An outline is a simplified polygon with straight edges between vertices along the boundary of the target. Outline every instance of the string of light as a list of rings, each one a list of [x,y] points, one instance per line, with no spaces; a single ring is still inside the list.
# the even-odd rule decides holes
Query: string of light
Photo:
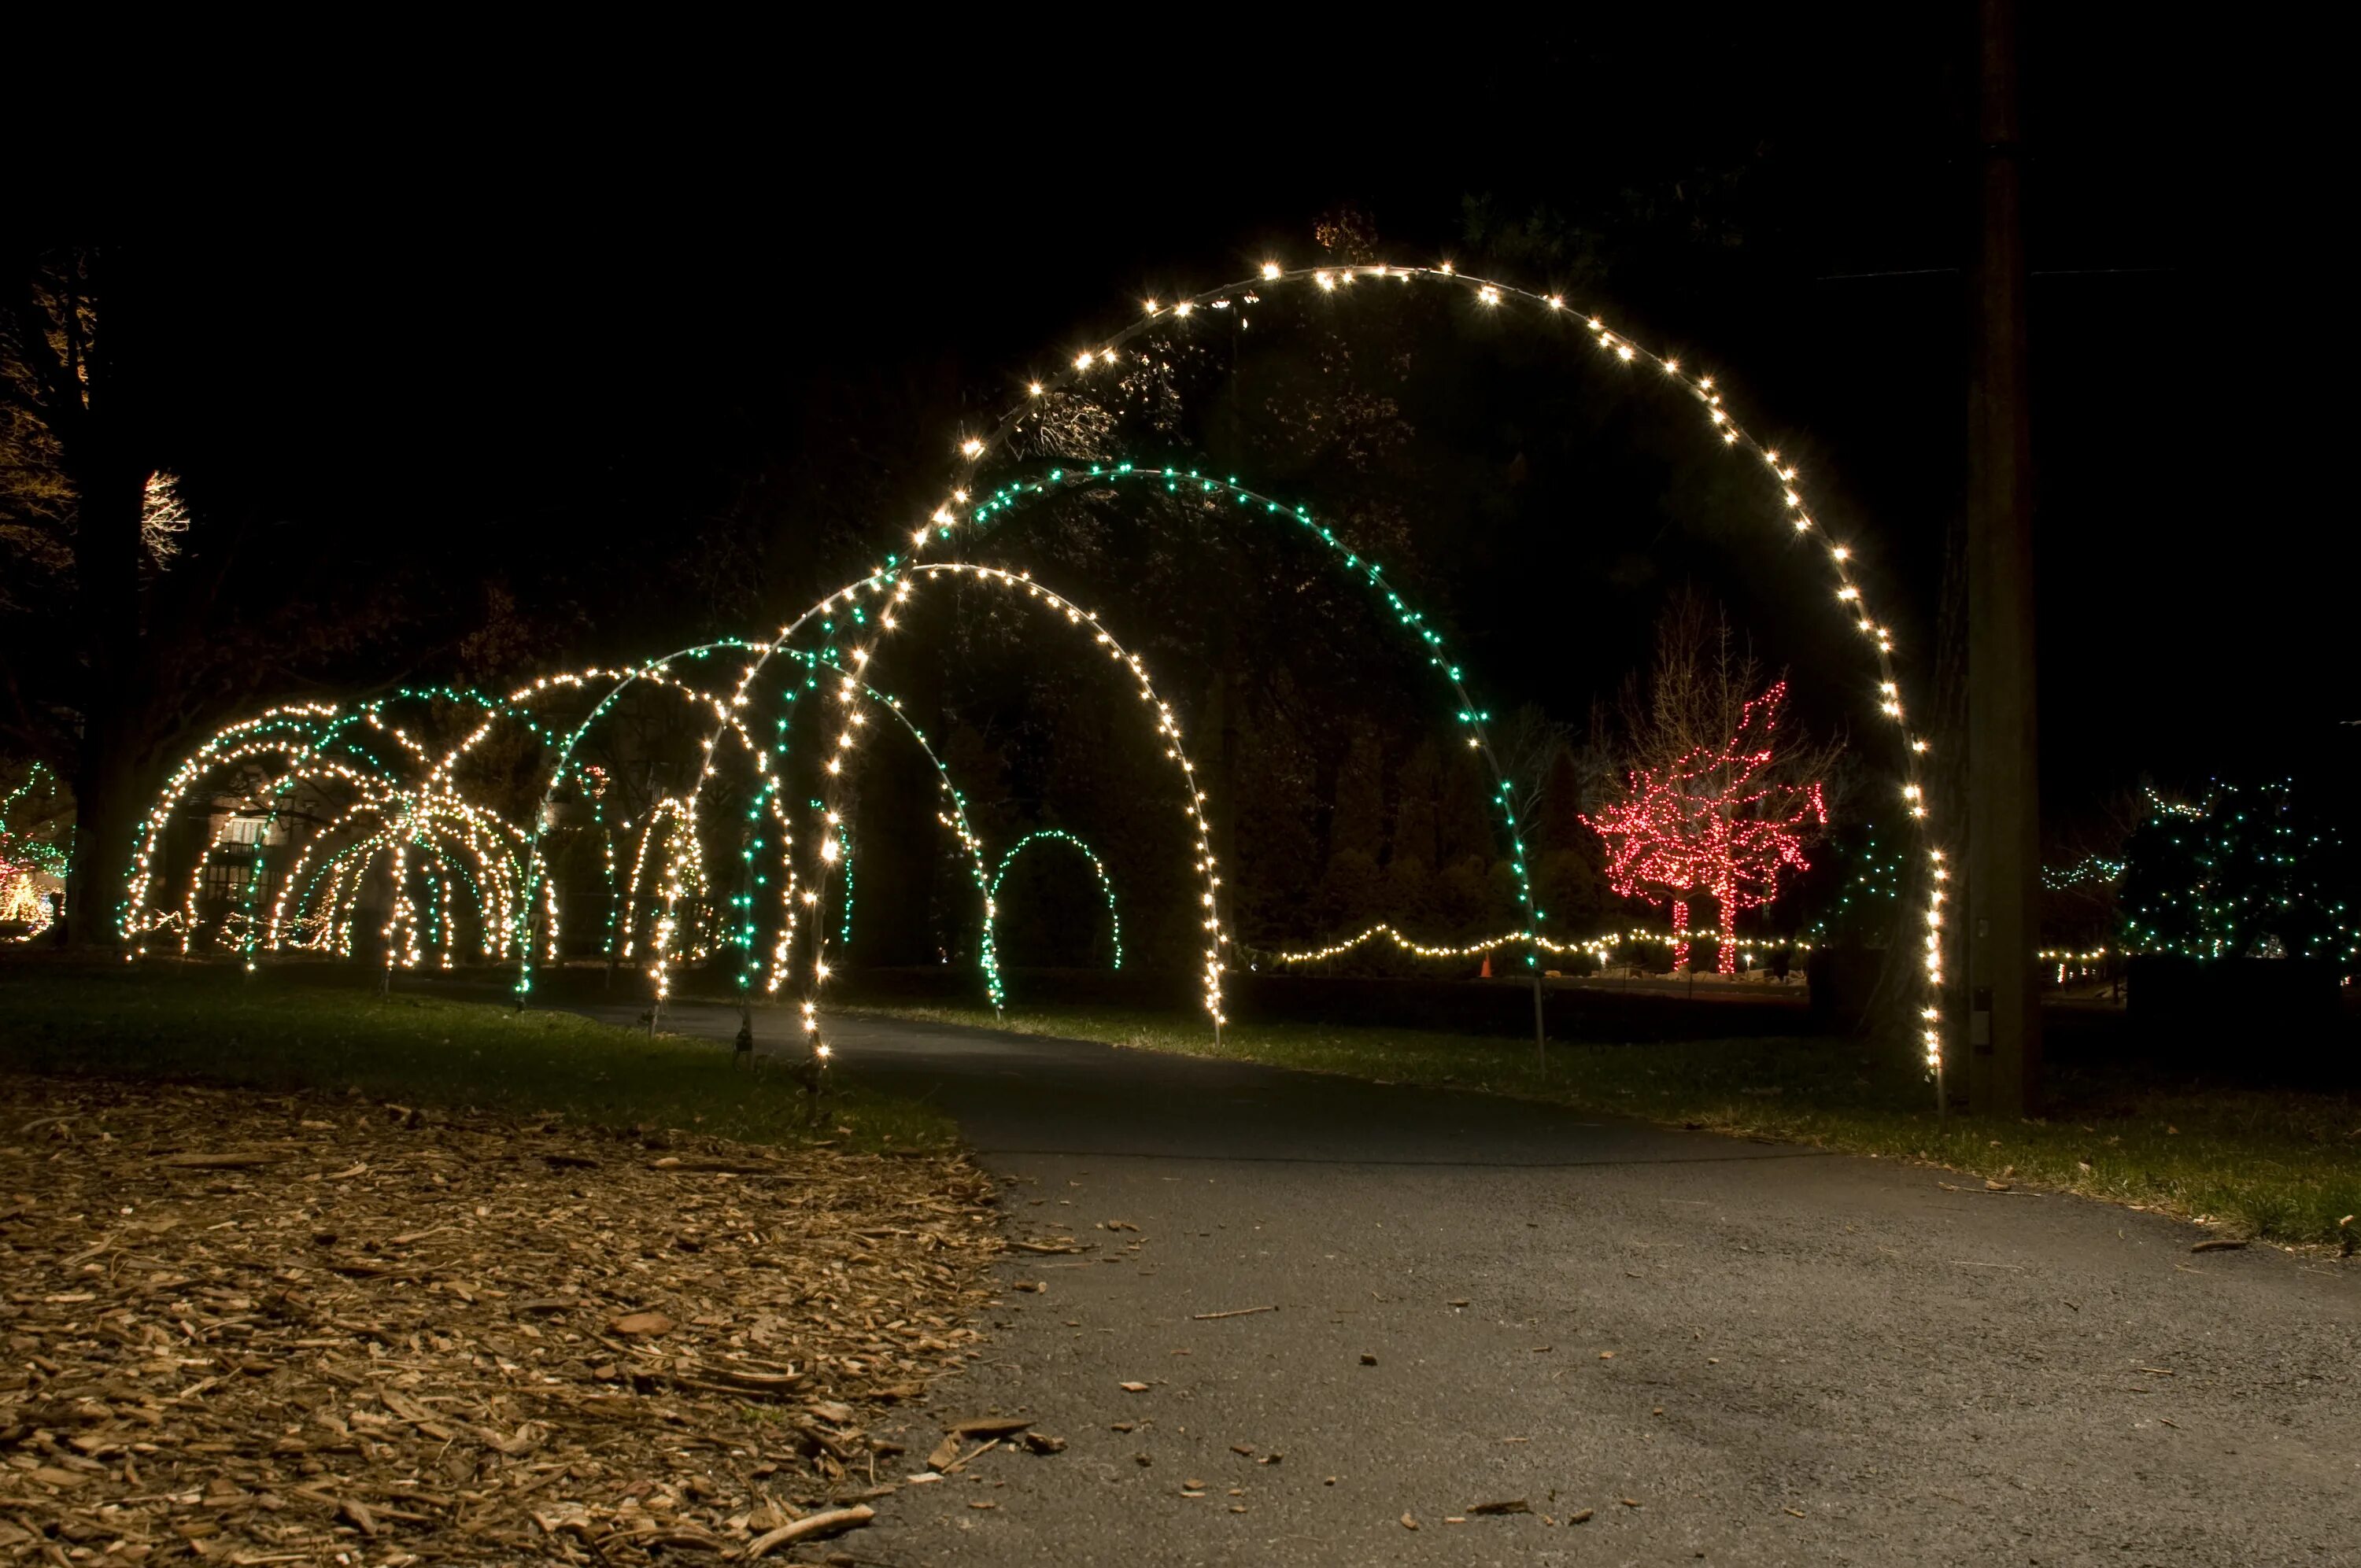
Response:
[[[1449,261],[1432,268],[1378,264],[1290,269],[1274,261],[1263,264],[1257,278],[1224,284],[1165,303],[1151,298],[1130,323],[1086,346],[1057,371],[1027,380],[1025,396],[986,427],[957,436],[958,477],[947,498],[909,537],[917,550],[955,536],[961,513],[986,465],[1012,451],[1015,438],[1062,393],[1087,389],[1093,377],[1123,364],[1126,349],[1152,330],[1185,330],[1193,320],[1244,316],[1271,291],[1308,284],[1327,300],[1348,301],[1369,282],[1437,285],[1463,292],[1485,315],[1504,315],[1520,307],[1543,326],[1581,333],[1612,365],[1648,368],[1695,403],[1712,436],[1725,447],[1758,459],[1779,499],[1777,512],[1795,538],[1821,541],[1839,609],[1868,645],[1877,674],[1875,704],[1881,715],[1898,728],[1906,751],[1900,791],[1905,810],[1920,831],[1927,869],[1922,1042],[1927,1066],[1940,1082],[1942,1065],[1943,927],[1949,870],[1943,852],[1926,839],[1929,808],[1918,769],[1931,741],[1908,726],[1894,663],[1892,630],[1870,610],[1847,543],[1830,537],[1806,501],[1797,467],[1753,438],[1732,416],[1713,379],[1652,352],[1595,313],[1570,308],[1565,298],[1457,271]]]
[[[51,923],[50,899],[61,891],[71,858],[66,848],[54,841],[52,825],[43,824],[29,829],[9,826],[13,815],[18,821],[44,806],[54,810],[58,793],[55,776],[38,761],[31,762],[25,780],[0,797],[0,926],[23,927],[6,940],[29,941],[42,934]]]
[[[1112,969],[1121,970],[1124,955],[1120,918],[1112,878],[1097,854],[1081,838],[1060,828],[1042,828],[1029,832],[1014,843],[1000,861],[992,877],[987,904],[987,920],[996,915],[1000,888],[1010,869],[1022,852],[1037,842],[1053,842],[1067,845],[1085,858],[1096,877],[1107,911],[1111,931]]]
[[[1610,364],[1649,368],[1694,402],[1709,431],[1723,446],[1758,458],[1779,499],[1778,510],[1793,538],[1818,543],[1832,573],[1834,599],[1869,647],[1879,674],[1876,700],[1881,713],[1897,726],[1911,759],[1901,790],[1906,811],[1922,830],[1928,811],[1916,769],[1928,746],[1925,738],[1907,728],[1894,668],[1892,631],[1869,611],[1846,544],[1831,539],[1806,504],[1795,466],[1753,440],[1732,419],[1712,380],[1650,353],[1598,319],[1568,310],[1565,300],[1459,274],[1448,264],[1434,268],[1364,267],[1287,269],[1273,264],[1263,269],[1261,278],[1200,293],[1169,304],[1151,302],[1139,318],[1072,358],[1071,367],[1028,384],[1027,397],[987,430],[959,440],[962,482],[951,488],[949,499],[910,537],[917,552],[958,536],[962,522],[979,522],[997,511],[1006,494],[971,506],[976,474],[1006,453],[1012,440],[1049,399],[1069,392],[1088,393],[1093,376],[1122,362],[1127,346],[1148,332],[1176,331],[1198,313],[1244,313],[1277,289],[1301,286],[1329,301],[1349,298],[1373,282],[1442,286],[1464,291],[1480,313],[1504,314],[1525,310],[1536,322],[1567,324],[1581,332]],[[777,848],[784,861],[791,853],[771,748],[756,746],[735,721],[764,664],[817,616],[833,635],[835,606],[843,604],[854,626],[873,633],[845,658],[856,674],[872,655],[879,639],[892,630],[916,580],[938,569],[966,573],[969,580],[1015,586],[1087,628],[1141,682],[1143,699],[1154,705],[1170,755],[1179,762],[1188,785],[1184,811],[1196,838],[1197,865],[1207,882],[1202,900],[1207,943],[1203,979],[1208,1013],[1220,1024],[1224,944],[1219,872],[1213,861],[1203,803],[1170,709],[1155,696],[1138,660],[1123,651],[1099,621],[1023,576],[996,568],[887,556],[883,567],[812,607],[766,643],[733,644],[751,653],[730,698],[714,698],[717,734],[707,743],[701,773],[685,795],[686,843],[703,842],[697,810],[723,731],[736,729],[755,765],[756,789],[749,823],[767,816],[782,836]],[[535,951],[544,946],[524,928],[548,905],[548,951],[556,952],[555,896],[541,845],[557,792],[580,774],[574,765],[575,748],[621,696],[651,672],[663,673],[675,658],[702,658],[723,644],[713,644],[652,662],[620,677],[568,736],[544,735],[555,752],[543,806],[530,825],[522,888],[512,906],[520,929],[512,945],[519,957],[519,997],[530,991]],[[282,756],[291,748],[308,753],[336,742],[335,734],[303,735],[304,726],[339,724],[333,712],[313,704],[273,710],[288,734],[249,732],[204,748],[186,765],[197,771],[237,760],[230,754],[252,739],[255,748],[240,756],[262,756],[275,744]],[[1942,927],[1949,871],[1940,851],[1929,847],[1924,968],[1928,992],[1924,1036],[1930,1068],[1941,1068]],[[161,817],[143,824],[123,919],[127,929],[152,917],[144,914]],[[1390,606],[1457,685],[1457,673],[1441,652],[1440,638],[1393,595],[1372,565],[1365,580],[1389,598]],[[845,726],[822,768],[830,780],[840,779],[859,725],[848,711]],[[774,974],[787,950],[796,897],[792,872],[781,891],[783,939],[774,955]],[[814,930],[816,955],[806,1010],[807,1020],[815,1013],[818,984],[825,978],[827,931]],[[752,963],[753,899],[742,894],[735,936]],[[1461,689],[1459,696],[1476,749],[1489,751],[1482,734],[1482,711]],[[1257,499],[1228,481],[1189,477],[1210,495],[1218,487],[1243,509]],[[1330,549],[1344,550],[1349,570],[1361,564],[1332,533],[1311,523],[1299,508],[1286,513],[1320,533]],[[665,876],[666,922],[674,905],[689,894],[679,877]],[[1524,881],[1522,847],[1512,815],[1507,818],[1521,889]],[[824,831],[816,838],[824,862],[832,844],[841,863],[841,839]],[[831,782],[820,814],[840,816],[833,797],[841,785]],[[1537,948],[1543,916],[1524,894]],[[653,974],[660,994],[664,985],[664,963],[659,959]],[[756,850],[751,827],[745,863],[753,868]],[[850,710],[852,692],[841,687],[835,696]],[[1165,480],[1177,491],[1183,477],[1168,472]],[[256,941],[257,922],[247,921],[246,941]],[[279,787],[291,789],[295,770],[289,770]],[[447,906],[439,884],[428,895]],[[429,924],[447,925],[447,917],[437,914]],[[873,608],[878,612],[873,627],[864,613]]]
[[[1382,938],[1403,952],[1421,959],[1463,959],[1517,946],[1535,946],[1553,955],[1587,955],[1605,964],[1617,948],[1632,944],[1652,944],[1679,947],[1692,941],[1719,939],[1719,934],[1715,928],[1655,930],[1637,928],[1561,941],[1531,930],[1516,930],[1460,944],[1427,944],[1411,938],[1388,923],[1380,922],[1338,942],[1312,949],[1253,948],[1256,955],[1283,965],[1301,965],[1335,959]],[[1739,951],[1747,958],[1759,948],[1787,948],[1807,953],[1813,945],[1806,939],[1775,939],[1739,944]]]
[[[1801,850],[1804,831],[1828,823],[1821,784],[1796,784],[1761,778],[1773,761],[1773,738],[1785,697],[1784,681],[1745,703],[1736,732],[1714,743],[1698,746],[1658,767],[1641,767],[1628,773],[1625,796],[1581,820],[1599,833],[1610,848],[1606,877],[1617,894],[1670,903],[1675,929],[1687,927],[1688,898],[1701,892],[1714,899],[1719,916],[1719,970],[1725,975],[1735,972],[1735,923],[1738,911],[1774,900],[1784,869],[1807,869]],[[1686,940],[1675,946],[1675,966],[1685,968],[1688,954]]]

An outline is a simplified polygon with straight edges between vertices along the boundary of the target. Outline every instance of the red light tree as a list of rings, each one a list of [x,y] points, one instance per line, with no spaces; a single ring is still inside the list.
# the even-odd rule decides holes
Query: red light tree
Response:
[[[1688,901],[1700,895],[1712,898],[1719,911],[1720,973],[1734,973],[1734,927],[1738,912],[1775,899],[1783,870],[1807,868],[1801,850],[1809,835],[1828,823],[1822,784],[1787,783],[1770,776],[1774,756],[1772,741],[1787,693],[1783,680],[1744,704],[1736,731],[1719,744],[1697,746],[1656,767],[1635,768],[1627,773],[1623,799],[1582,820],[1605,839],[1609,848],[1608,879],[1617,894],[1670,904],[1675,936],[1675,968],[1686,967]]]

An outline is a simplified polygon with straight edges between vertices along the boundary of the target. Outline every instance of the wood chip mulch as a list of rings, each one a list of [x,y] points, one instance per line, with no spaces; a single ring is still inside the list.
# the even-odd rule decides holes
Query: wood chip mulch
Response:
[[[19,1077],[0,1082],[0,1563],[116,1563],[191,1560],[236,1564],[805,1560],[832,1545],[762,1541],[818,1509],[882,1497],[880,1456],[899,1451],[864,1431],[877,1410],[971,1357],[996,1239],[984,1179],[960,1159],[762,1149],[672,1134],[618,1135],[337,1099]]]

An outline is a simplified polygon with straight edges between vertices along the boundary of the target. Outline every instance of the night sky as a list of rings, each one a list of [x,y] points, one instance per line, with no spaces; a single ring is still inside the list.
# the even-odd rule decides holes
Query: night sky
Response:
[[[1960,508],[1971,150],[1966,28],[1938,16],[1842,33],[1751,27],[1534,38],[1443,22],[1295,44],[1266,34],[1037,52],[1003,31],[952,38],[866,99],[842,95],[837,54],[809,43],[769,63],[652,62],[666,91],[652,100],[596,71],[555,86],[542,115],[477,84],[414,140],[368,138],[326,180],[250,163],[254,215],[173,237],[192,493],[264,512],[364,563],[414,547],[445,552],[455,594],[490,564],[529,584],[536,560],[597,565],[612,579],[569,652],[653,652],[674,591],[649,564],[826,424],[812,418],[851,383],[916,389],[890,483],[915,500],[941,488],[957,420],[997,408],[1029,370],[1131,319],[1139,298],[1246,276],[1263,258],[1314,262],[1313,219],[1347,203],[1372,218],[1392,259],[1429,262],[1463,246],[1468,199],[1596,220],[1612,262],[1600,304],[1636,337],[1717,372],[1750,429],[1815,451],[1816,499],[1853,526],[1923,695],[1944,530]],[[2317,338],[2316,236],[2328,220],[2301,127],[2274,121],[2271,83],[2201,36],[2120,25],[2130,14],[2031,20],[2026,63],[2045,800],[2065,818],[2149,773],[2175,784],[2349,755],[2346,631],[2355,566]],[[1553,577],[1611,567],[1618,521],[1608,513],[1507,541],[1538,573],[1472,549],[1465,567],[1501,580],[1455,586],[1472,667],[1546,672],[1500,684],[1575,709],[1644,657],[1644,628],[1550,614]],[[1697,582],[1745,604],[1749,561],[1698,558]],[[1808,675],[1825,649],[1764,646]],[[884,541],[906,513],[851,536]]]

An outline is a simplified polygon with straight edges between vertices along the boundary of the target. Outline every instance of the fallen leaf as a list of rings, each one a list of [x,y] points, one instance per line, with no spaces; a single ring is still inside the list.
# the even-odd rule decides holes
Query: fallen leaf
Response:
[[[613,1321],[609,1325],[610,1332],[624,1336],[656,1336],[670,1332],[676,1325],[671,1318],[660,1311],[642,1311],[627,1314]]]
[[[1148,1391],[1149,1385],[1144,1382],[1131,1381],[1123,1381],[1118,1386],[1126,1392],[1136,1393]]]
[[[779,1546],[798,1541],[833,1535],[868,1524],[875,1516],[874,1509],[863,1504],[818,1512],[773,1530],[749,1542],[745,1552],[745,1560],[757,1560]]]
[[[919,1154],[882,1163],[795,1143],[756,1152],[700,1133],[667,1132],[645,1157],[605,1129],[559,1129],[479,1111],[394,1112],[372,1105],[289,1138],[303,1095],[23,1074],[0,1075],[0,1125],[71,1109],[73,1159],[21,1161],[0,1191],[12,1333],[27,1333],[0,1373],[0,1454],[11,1420],[55,1433],[19,1446],[16,1496],[0,1503],[0,1559],[28,1516],[79,1558],[259,1563],[368,1554],[371,1563],[743,1561],[752,1541],[798,1519],[783,1499],[828,1497],[836,1508],[874,1497],[899,1449],[862,1431],[888,1398],[909,1398],[973,1355],[999,1254],[986,1179],[958,1157]],[[759,1444],[703,1440],[745,1427],[752,1405],[783,1428]],[[704,1159],[791,1175],[792,1181],[682,1173]],[[684,1157],[669,1171],[645,1168],[658,1152]],[[797,1554],[775,1543],[754,1568]]]
[[[1400,1525],[1407,1530],[1415,1531],[1421,1527],[1411,1513],[1406,1511],[1399,1517]]]
[[[1589,1521],[1595,1515],[1595,1509],[1588,1508],[1584,1508],[1568,1516],[1567,1523],[1572,1524],[1581,1524]]]
[[[1470,1515],[1489,1516],[1524,1514],[1532,1512],[1527,1499],[1520,1498],[1485,1503],[1474,1506],[1467,1510]]]

